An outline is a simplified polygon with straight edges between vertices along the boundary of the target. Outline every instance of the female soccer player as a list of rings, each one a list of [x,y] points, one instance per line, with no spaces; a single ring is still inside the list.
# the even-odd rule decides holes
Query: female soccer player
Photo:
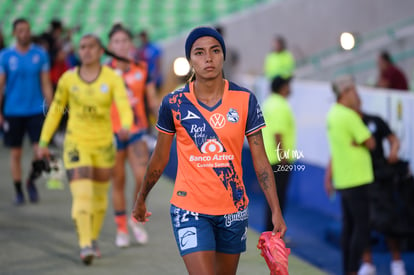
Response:
[[[273,173],[264,149],[261,130],[265,125],[262,113],[255,97],[251,92],[224,79],[222,69],[226,54],[225,44],[221,35],[214,29],[207,27],[200,27],[191,31],[187,38],[185,46],[186,56],[194,72],[193,80],[184,87],[164,97],[160,108],[157,126],[159,133],[156,147],[149,163],[142,188],[137,198],[133,214],[138,221],[146,222],[151,213],[147,211],[145,201],[149,192],[160,177],[168,161],[170,148],[175,134],[177,142],[178,165],[177,176],[171,201],[171,216],[174,233],[180,253],[184,261],[189,274],[236,274],[240,253],[245,251],[248,222],[248,200],[242,178],[241,154],[245,134],[249,143],[257,176],[272,211],[273,231],[284,235],[287,229],[278,202]]]
[[[157,116],[158,106],[155,90],[155,86],[148,73],[147,65],[144,61],[136,64],[131,62],[124,62],[114,59],[109,63],[123,78],[127,88],[129,100],[134,114],[134,119],[130,135],[128,140],[121,140],[118,132],[122,129],[116,105],[113,105],[112,114],[113,129],[115,134],[117,149],[114,174],[114,180],[112,196],[115,215],[115,222],[117,225],[117,232],[115,244],[119,247],[125,247],[129,246],[130,242],[127,224],[125,189],[125,163],[128,159],[135,178],[135,190],[133,198],[135,200],[140,189],[149,157],[149,149],[143,137],[147,134],[148,124],[148,119],[146,113],[146,104],[155,117]],[[109,49],[117,55],[126,59],[131,59],[129,54],[133,51],[132,35],[130,31],[117,23],[109,33]],[[145,244],[148,238],[147,233],[141,224],[130,218],[129,224],[138,243]]]
[[[92,262],[94,256],[101,256],[97,246],[97,241],[104,219],[107,207],[107,194],[115,158],[110,110],[112,104],[114,101],[120,111],[122,129],[118,132],[121,139],[127,139],[133,118],[126,91],[122,78],[111,69],[100,64],[100,59],[105,50],[99,38],[89,33],[81,38],[79,48],[79,53],[81,65],[65,73],[59,81],[56,93],[44,123],[39,144],[38,157],[48,157],[49,153],[47,146],[58,125],[67,105],[70,107],[69,116],[64,145],[64,161],[68,176],[73,200],[72,205],[72,217],[76,224],[81,251],[80,256],[83,262],[88,265]]]

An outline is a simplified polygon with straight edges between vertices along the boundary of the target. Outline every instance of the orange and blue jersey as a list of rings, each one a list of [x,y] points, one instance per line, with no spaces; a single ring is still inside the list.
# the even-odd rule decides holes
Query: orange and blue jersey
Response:
[[[160,132],[171,135],[176,134],[177,145],[178,165],[177,175],[173,194],[171,200],[172,204],[183,209],[209,215],[223,215],[237,212],[246,209],[248,204],[248,199],[242,178],[243,174],[241,161],[244,137],[253,134],[265,126],[264,118],[256,98],[250,91],[226,80],[225,90],[221,100],[215,106],[210,107],[198,101],[194,94],[192,82],[164,97],[159,112],[159,117],[156,127]]]
[[[146,131],[148,127],[148,120],[145,106],[146,86],[151,80],[148,71],[147,64],[144,62],[140,62],[135,64],[131,63],[128,71],[122,73],[121,71],[116,69],[116,60],[113,60],[109,65],[114,68],[117,73],[123,77],[125,85],[127,89],[128,96],[131,107],[133,111],[134,118],[132,127],[130,128],[131,133],[136,133]],[[122,128],[119,117],[119,113],[115,105],[113,104],[111,109],[111,113],[113,129],[114,133],[118,133],[121,128]]]

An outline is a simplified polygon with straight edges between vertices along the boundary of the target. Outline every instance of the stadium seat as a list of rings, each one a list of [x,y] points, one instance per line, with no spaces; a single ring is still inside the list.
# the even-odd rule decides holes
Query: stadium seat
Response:
[[[82,26],[82,32],[94,32],[103,38],[114,22],[121,22],[127,26],[134,32],[138,32],[144,29],[148,30],[153,40],[164,39],[176,35],[191,28],[196,25],[205,24],[213,24],[219,18],[227,15],[270,0],[213,0],[209,1],[195,0],[160,0],[156,1],[138,0],[131,1],[127,0],[117,0],[116,5],[112,2],[103,0],[93,0],[89,1],[73,0],[63,2],[51,0],[3,0],[0,6],[0,15],[3,25],[3,30],[7,43],[11,41],[12,37],[10,24],[18,17],[25,17],[32,23],[33,33],[38,34],[47,30],[49,23],[52,19],[61,19],[65,25],[69,27]]]

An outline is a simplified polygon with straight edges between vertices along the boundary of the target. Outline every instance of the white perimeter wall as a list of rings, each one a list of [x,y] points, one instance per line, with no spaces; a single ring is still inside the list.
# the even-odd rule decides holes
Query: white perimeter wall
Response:
[[[293,109],[298,129],[297,134],[297,149],[303,151],[305,157],[302,161],[322,167],[326,167],[329,159],[329,148],[326,129],[326,116],[331,106],[335,103],[335,99],[331,90],[330,83],[303,81],[294,81],[292,84],[292,95],[289,100]],[[400,158],[410,160],[410,165],[413,172],[414,170],[414,125],[411,120],[414,116],[414,94],[388,90],[379,90],[363,87],[357,87],[362,100],[362,109],[367,113],[378,115],[387,121],[393,131],[401,139]],[[385,150],[388,152],[388,145]]]

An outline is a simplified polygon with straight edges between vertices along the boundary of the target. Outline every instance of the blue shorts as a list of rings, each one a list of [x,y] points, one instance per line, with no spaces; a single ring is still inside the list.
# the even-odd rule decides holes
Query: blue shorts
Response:
[[[124,150],[133,143],[142,139],[146,133],[146,131],[141,131],[130,135],[129,139],[127,140],[120,140],[117,134],[115,134],[116,145],[117,151]]]
[[[229,254],[239,254],[246,251],[246,245],[248,222],[248,209],[231,214],[221,215],[209,215],[201,214],[182,209],[171,204],[170,212],[174,234],[181,256],[194,252],[205,251],[214,251]]]
[[[38,115],[24,116],[5,116],[3,125],[4,137],[4,143],[6,147],[15,148],[21,148],[23,143],[23,139],[26,132],[29,137],[32,144],[38,143],[40,136],[43,123],[45,118],[44,114],[36,114]]]

